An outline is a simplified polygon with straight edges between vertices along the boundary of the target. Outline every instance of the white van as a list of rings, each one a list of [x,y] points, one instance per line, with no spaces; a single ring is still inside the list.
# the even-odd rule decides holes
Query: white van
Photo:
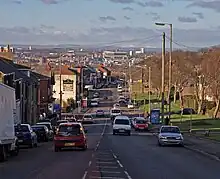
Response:
[[[131,134],[131,123],[128,117],[126,116],[117,116],[114,121],[113,124],[113,135],[121,133],[126,134],[130,136]]]
[[[122,113],[120,109],[118,108],[112,108],[110,112],[110,115],[112,120],[117,116],[122,115]]]

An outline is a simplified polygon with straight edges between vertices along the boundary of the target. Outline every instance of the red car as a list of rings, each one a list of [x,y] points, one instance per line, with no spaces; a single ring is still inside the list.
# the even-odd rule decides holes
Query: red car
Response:
[[[136,131],[139,130],[148,130],[149,124],[147,120],[143,119],[138,119],[135,121],[135,125],[134,126]]]
[[[84,130],[84,129],[81,123],[74,122],[70,122],[68,123],[62,123],[60,124],[54,137],[54,148],[55,152],[57,152],[64,148],[80,148],[84,150],[88,149],[87,148],[87,139],[85,133],[88,131]]]

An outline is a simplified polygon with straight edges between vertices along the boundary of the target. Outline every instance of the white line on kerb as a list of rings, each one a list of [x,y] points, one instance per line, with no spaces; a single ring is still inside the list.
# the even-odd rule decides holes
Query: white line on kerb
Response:
[[[127,179],[132,179],[130,175],[129,175],[127,171],[124,171],[125,175],[129,178]]]
[[[86,177],[88,173],[86,170],[82,178],[82,179],[86,179]]]
[[[119,160],[117,160],[117,162],[122,169],[123,167],[123,165],[121,164]]]

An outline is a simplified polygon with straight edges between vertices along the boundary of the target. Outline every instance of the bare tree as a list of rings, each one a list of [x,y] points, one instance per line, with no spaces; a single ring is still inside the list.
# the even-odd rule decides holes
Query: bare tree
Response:
[[[212,91],[216,105],[216,107],[213,114],[213,117],[216,118],[219,110],[220,100],[220,75],[219,71],[220,67],[220,52],[218,51],[212,51],[214,52],[209,52],[205,54],[204,55],[204,59],[202,63],[202,69],[204,73],[206,81],[208,85],[208,89],[209,87],[211,91]]]

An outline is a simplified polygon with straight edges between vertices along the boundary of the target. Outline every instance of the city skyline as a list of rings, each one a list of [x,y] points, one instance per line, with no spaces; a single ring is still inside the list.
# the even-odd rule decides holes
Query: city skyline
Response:
[[[156,22],[163,22],[172,23],[174,27],[174,46],[181,48],[200,47],[205,47],[220,44],[219,40],[220,36],[219,32],[220,24],[213,19],[217,19],[220,14],[220,0],[210,1],[190,0],[110,0],[82,0],[78,1],[74,0],[1,0],[0,15],[2,19],[0,27],[0,43],[21,44],[31,44],[35,45],[46,44],[71,44],[88,45],[88,44],[128,46],[160,47],[161,39],[161,35],[163,31],[167,32],[167,36],[169,36],[168,27],[159,27],[154,24]]]

